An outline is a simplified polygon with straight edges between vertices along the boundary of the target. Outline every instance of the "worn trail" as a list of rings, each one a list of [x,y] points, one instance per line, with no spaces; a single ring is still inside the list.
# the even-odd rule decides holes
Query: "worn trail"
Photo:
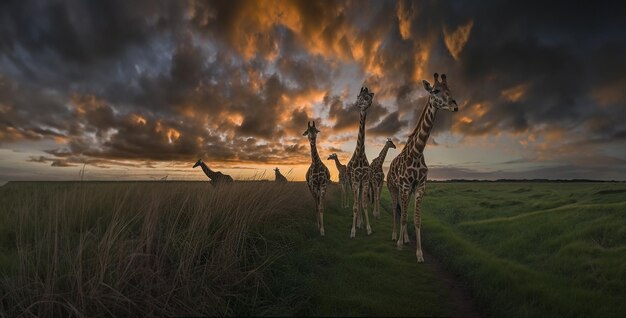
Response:
[[[480,316],[472,299],[465,286],[444,268],[439,261],[426,251],[424,264],[417,264],[415,258],[415,246],[406,245],[404,250],[398,252],[391,238],[392,224],[389,209],[388,195],[383,198],[380,220],[372,220],[373,233],[367,236],[365,229],[357,229],[356,238],[350,239],[351,218],[351,208],[340,208],[339,191],[333,191],[326,201],[326,237],[313,237],[299,252],[307,255],[306,259],[315,259],[315,265],[311,264],[308,283],[312,288],[311,310],[307,314],[316,315],[338,315],[411,316],[476,317]]]

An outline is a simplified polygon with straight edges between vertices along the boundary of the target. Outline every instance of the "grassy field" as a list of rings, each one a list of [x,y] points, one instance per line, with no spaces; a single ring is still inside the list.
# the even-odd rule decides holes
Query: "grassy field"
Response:
[[[278,184],[259,182],[242,182],[217,190],[202,182],[84,183],[10,183],[0,188],[0,316],[103,315],[202,315],[431,316],[468,316],[444,280],[439,262],[464,285],[483,316],[619,316],[626,311],[626,280],[626,183],[429,183],[424,203],[422,239],[425,249],[437,258],[416,265],[413,246],[397,252],[391,238],[391,221],[388,192],[384,192],[381,220],[372,220],[373,235],[358,229],[356,239],[348,239],[351,225],[350,209],[340,209],[336,188],[328,194],[325,217],[326,237],[318,237],[312,200],[303,183]]]
[[[539,316],[623,317],[626,312],[626,205],[626,183],[438,183],[430,185],[424,204],[425,210],[423,235],[425,246],[462,279],[466,282],[485,313],[494,316],[534,317]]]

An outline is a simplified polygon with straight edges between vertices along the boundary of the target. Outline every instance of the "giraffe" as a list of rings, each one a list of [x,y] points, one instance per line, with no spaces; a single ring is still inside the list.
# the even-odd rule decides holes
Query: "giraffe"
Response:
[[[348,191],[349,185],[349,181],[347,177],[346,165],[341,164],[336,153],[334,153],[329,156],[327,160],[334,160],[339,174],[339,183],[341,191],[341,208],[349,207],[349,200],[346,192]]]
[[[365,141],[365,122],[368,108],[371,106],[374,93],[370,93],[367,87],[362,87],[356,101],[355,106],[359,108],[360,118],[358,138],[355,150],[347,166],[347,172],[353,194],[353,222],[350,237],[353,238],[357,235],[355,227],[357,222],[357,217],[362,209],[366,222],[367,233],[369,236],[372,232],[367,211],[367,198],[370,175],[370,170],[368,161],[365,152],[364,139]]]
[[[193,168],[200,166],[209,179],[211,179],[210,183],[214,186],[216,186],[219,184],[225,183],[229,183],[233,182],[233,180],[231,176],[222,173],[218,171],[214,171],[209,168],[201,159],[197,159],[199,160],[194,164]]]
[[[418,263],[423,262],[423,255],[421,247],[421,203],[424,194],[428,169],[425,163],[423,152],[430,134],[437,110],[441,109],[453,112],[458,111],[457,102],[451,97],[445,74],[442,74],[440,82],[436,72],[434,76],[435,81],[433,86],[427,81],[423,80],[424,87],[429,94],[427,102],[414,130],[409,136],[406,144],[401,152],[391,163],[387,178],[387,185],[392,198],[392,207],[394,218],[392,240],[397,240],[397,249],[402,249],[404,243],[410,242],[407,231],[407,217],[409,201],[411,194],[415,193],[415,206],[414,223],[416,235],[416,257]],[[396,220],[400,216],[400,236],[396,235]]]
[[[307,184],[316,204],[318,226],[321,236],[324,236],[324,227],[323,218],[324,208],[323,201],[327,186],[330,180],[330,174],[328,168],[323,163],[319,156],[316,146],[316,136],[320,132],[315,126],[314,120],[312,126],[310,122],[307,123],[308,127],[302,136],[307,136],[309,140],[311,149],[311,156],[312,162],[306,174],[306,178]]]
[[[276,167],[274,170],[275,172],[275,181],[278,182],[288,182],[287,178],[280,173],[279,168]]]
[[[389,137],[386,142],[378,157],[373,160],[370,165],[371,174],[370,177],[370,195],[373,202],[373,213],[374,217],[378,219],[380,216],[380,196],[382,191],[384,180],[383,164],[389,148],[397,148]]]

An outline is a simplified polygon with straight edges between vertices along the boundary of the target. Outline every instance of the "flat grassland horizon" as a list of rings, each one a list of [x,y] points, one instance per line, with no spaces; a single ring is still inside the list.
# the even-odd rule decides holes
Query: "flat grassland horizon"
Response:
[[[416,264],[411,244],[399,252],[391,240],[390,197],[384,188],[381,220],[372,220],[373,235],[358,230],[356,239],[350,239],[351,208],[340,208],[338,189],[333,186],[325,201],[326,237],[320,237],[316,229],[313,201],[304,183],[238,182],[216,189],[204,182],[163,181],[126,182],[10,182],[0,188],[0,316],[231,315],[382,315],[437,316],[464,315],[431,264]],[[423,207],[423,248],[435,258],[467,289],[481,316],[575,316],[618,317],[626,310],[626,182],[553,182],[538,180],[534,182],[428,182]],[[413,231],[411,206],[409,218],[411,236]]]

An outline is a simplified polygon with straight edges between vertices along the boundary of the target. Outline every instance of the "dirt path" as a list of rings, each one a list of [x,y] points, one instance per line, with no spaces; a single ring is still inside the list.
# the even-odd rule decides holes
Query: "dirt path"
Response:
[[[481,317],[475,303],[466,286],[455,277],[452,273],[448,272],[438,260],[431,254],[425,250],[423,250],[425,264],[431,267],[439,280],[447,287],[450,298],[449,300],[454,309],[452,313],[452,317],[476,318]]]

